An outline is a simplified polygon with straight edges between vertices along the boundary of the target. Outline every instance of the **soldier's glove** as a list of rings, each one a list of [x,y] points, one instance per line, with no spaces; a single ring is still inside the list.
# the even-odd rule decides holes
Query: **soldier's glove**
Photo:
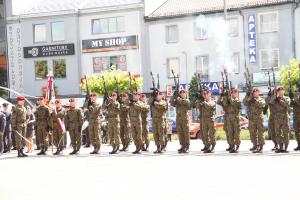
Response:
[[[245,94],[248,96],[250,96],[251,92],[249,91]]]
[[[272,93],[271,89],[268,93],[269,98],[271,95],[272,97]]]

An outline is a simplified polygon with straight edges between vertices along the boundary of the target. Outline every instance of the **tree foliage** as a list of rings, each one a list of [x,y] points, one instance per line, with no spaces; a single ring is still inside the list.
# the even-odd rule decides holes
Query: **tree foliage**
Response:
[[[113,68],[114,69],[103,71],[100,75],[96,76],[97,75],[91,76],[87,76],[88,87],[90,92],[95,92],[99,95],[104,95],[104,83],[102,77],[103,75],[106,85],[107,89],[109,93],[110,94],[117,91],[117,83],[115,79],[115,76],[119,84],[119,89],[120,93],[129,92],[130,88],[130,78],[128,72],[119,70],[117,70]],[[142,88],[143,84],[143,80],[140,76],[133,73],[131,73],[132,79],[132,84],[133,90]],[[86,92],[86,80],[82,78],[81,83],[81,89]]]
[[[294,90],[295,92],[296,88],[300,88],[300,69],[299,62],[295,59],[291,59],[290,64],[288,65],[283,65],[280,70],[280,81],[282,86],[284,86],[285,90],[288,91],[289,87],[289,71],[290,73],[290,80],[292,84],[293,88],[293,92]]]
[[[197,81],[197,77],[194,75],[191,80],[189,90],[189,99],[191,102],[195,102],[197,100],[198,86]]]

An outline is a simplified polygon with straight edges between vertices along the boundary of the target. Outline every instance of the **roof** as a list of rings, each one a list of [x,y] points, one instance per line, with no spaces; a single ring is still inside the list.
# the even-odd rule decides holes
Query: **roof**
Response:
[[[159,18],[183,16],[184,15],[190,15],[198,13],[208,13],[222,11],[224,10],[224,0],[166,0],[163,4],[146,17],[148,20]],[[227,0],[227,10],[234,10],[244,8],[256,7],[263,6],[281,4],[286,3],[295,2],[295,0]]]
[[[31,6],[30,6],[23,10],[21,10],[17,13],[13,13],[19,15],[23,15],[41,13],[55,12],[60,11],[64,11],[82,9],[104,8],[108,7],[123,6],[134,4],[137,4],[142,2],[142,0],[41,0],[34,2],[36,3]]]

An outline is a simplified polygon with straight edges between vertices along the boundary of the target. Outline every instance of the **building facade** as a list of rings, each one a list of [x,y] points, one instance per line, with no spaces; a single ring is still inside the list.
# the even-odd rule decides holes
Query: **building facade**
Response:
[[[22,93],[33,96],[39,96],[43,94],[43,89],[47,82],[47,74],[53,74],[57,88],[57,94],[60,96],[79,96],[83,93],[80,88],[80,84],[81,78],[85,75],[96,75],[113,65],[122,70],[131,71],[140,74],[142,73],[143,53],[143,45],[144,9],[143,2],[139,0],[109,1],[92,1],[83,3],[76,0],[72,2],[68,0],[60,4],[55,0],[38,5],[18,15],[11,14],[7,19],[8,56],[9,62],[9,68],[10,88]]]
[[[299,2],[286,0],[271,1],[261,0],[250,1],[245,0],[235,1],[228,0],[226,16],[224,13],[224,8],[223,1],[211,2],[213,1],[190,1],[168,0],[160,7],[148,16],[145,17],[149,38],[149,66],[150,70],[156,73],[160,73],[162,78],[161,84],[165,86],[173,84],[171,69],[177,72],[180,76],[181,83],[189,83],[194,73],[200,73],[204,81],[213,82],[217,82],[222,80],[221,73],[225,68],[229,73],[229,78],[232,82],[233,86],[238,87],[241,91],[245,91],[245,76],[244,78],[245,67],[249,67],[254,85],[261,87],[265,91],[267,91],[268,78],[266,72],[274,68],[276,76],[279,76],[279,69],[281,65],[288,64],[291,58],[298,56],[299,42],[299,22]]]

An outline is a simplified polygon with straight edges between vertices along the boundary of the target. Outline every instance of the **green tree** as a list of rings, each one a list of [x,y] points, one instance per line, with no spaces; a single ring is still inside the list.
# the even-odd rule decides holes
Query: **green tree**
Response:
[[[104,85],[102,77],[103,75],[106,85],[107,89],[110,94],[117,91],[117,84],[115,78],[115,76],[119,84],[119,89],[120,93],[129,92],[130,88],[130,78],[128,74],[128,72],[119,70],[117,70],[113,68],[114,69],[104,71],[98,76],[87,76],[88,85],[90,93],[91,92],[95,92],[100,95],[104,95]],[[132,84],[133,90],[142,88],[143,84],[143,79],[139,76],[135,75],[134,73],[131,74],[132,78]],[[82,91],[86,91],[86,80],[82,78],[81,85],[80,84]]]
[[[288,93],[289,85],[289,72],[290,74],[290,80],[292,84],[293,90],[294,91],[297,89],[295,88],[300,88],[300,67],[299,62],[295,59],[291,59],[290,64],[281,66],[280,73],[280,82],[282,86],[284,86],[285,89]]]
[[[189,98],[192,103],[194,103],[197,99],[198,86],[197,81],[197,77],[194,75],[191,80],[189,90]]]

